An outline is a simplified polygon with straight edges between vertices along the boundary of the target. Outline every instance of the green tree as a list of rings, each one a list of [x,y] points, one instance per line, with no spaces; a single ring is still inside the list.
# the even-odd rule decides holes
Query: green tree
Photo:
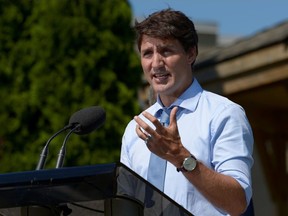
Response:
[[[0,0],[0,125],[2,125],[0,132],[0,171],[4,172],[35,169],[39,155],[44,145],[51,135],[68,124],[70,116],[75,112],[83,108],[96,105],[104,108],[107,116],[105,124],[95,132],[81,136],[74,134],[68,139],[65,166],[71,166],[113,162],[118,161],[122,135],[126,125],[133,115],[139,111],[136,91],[141,81],[141,71],[137,54],[134,49],[133,34],[130,27],[132,15],[129,3],[124,0],[107,0],[103,1],[87,0],[83,1],[57,0]],[[57,155],[66,134],[62,133],[51,142],[46,168],[51,168],[55,167]]]

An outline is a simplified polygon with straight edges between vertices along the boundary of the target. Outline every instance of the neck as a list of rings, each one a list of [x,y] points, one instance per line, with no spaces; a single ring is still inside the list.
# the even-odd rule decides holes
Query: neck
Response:
[[[158,97],[161,102],[162,103],[164,107],[168,107],[176,101],[186,90],[190,87],[193,82],[194,78],[189,84],[189,85],[185,86],[187,87],[185,88],[180,92],[176,94],[158,94]]]

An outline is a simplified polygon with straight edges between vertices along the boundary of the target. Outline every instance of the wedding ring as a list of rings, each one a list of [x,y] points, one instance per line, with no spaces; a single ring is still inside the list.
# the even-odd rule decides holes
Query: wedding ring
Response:
[[[145,140],[145,144],[149,144],[148,143],[152,136],[151,135],[147,135],[146,139]]]

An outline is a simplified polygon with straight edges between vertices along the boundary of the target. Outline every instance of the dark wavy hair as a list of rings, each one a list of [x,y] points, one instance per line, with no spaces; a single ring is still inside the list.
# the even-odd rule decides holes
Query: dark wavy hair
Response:
[[[186,52],[191,48],[195,48],[197,55],[198,53],[198,37],[193,21],[188,18],[185,14],[179,11],[171,10],[173,9],[170,8],[155,12],[154,12],[141,22],[135,21],[134,29],[136,33],[136,39],[139,52],[141,44],[143,35],[146,35],[150,37],[165,39],[177,39],[181,44]]]

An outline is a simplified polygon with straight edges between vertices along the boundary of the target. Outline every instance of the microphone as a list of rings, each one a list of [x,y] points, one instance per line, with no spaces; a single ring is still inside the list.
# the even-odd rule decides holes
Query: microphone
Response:
[[[66,155],[66,144],[68,139],[73,132],[79,135],[82,135],[87,134],[97,129],[104,124],[104,123],[106,119],[106,114],[103,108],[102,108],[98,106],[92,106],[94,107],[85,108],[81,110],[78,111],[72,115],[69,121],[69,125],[72,125],[73,127],[66,136],[64,140],[63,144],[59,152],[57,161],[56,165],[56,169],[57,168],[63,167],[65,155]]]
[[[79,135],[82,135],[87,134],[97,129],[104,124],[104,123],[106,119],[106,114],[104,109],[99,106],[95,106],[86,108],[83,109],[78,111],[72,115],[69,121],[69,125],[73,125],[73,128],[78,125],[80,125],[73,132]]]
[[[53,135],[51,137],[47,142],[42,151],[37,165],[36,170],[40,170],[44,168],[49,151],[49,145],[52,140],[58,135],[64,131],[68,129],[72,129],[72,131],[70,134],[73,132],[80,135],[87,134],[94,130],[103,125],[105,120],[106,120],[106,114],[103,108],[102,108],[98,106],[92,106],[94,107],[85,108],[76,112],[70,117],[69,124],[57,132]]]

